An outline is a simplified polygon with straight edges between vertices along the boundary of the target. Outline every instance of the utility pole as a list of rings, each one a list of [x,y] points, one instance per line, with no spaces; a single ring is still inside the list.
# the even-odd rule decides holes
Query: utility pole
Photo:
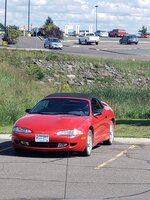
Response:
[[[95,6],[96,10],[96,32],[97,30],[97,11],[98,5]]]
[[[30,31],[30,0],[28,0],[28,34]]]
[[[7,0],[5,0],[5,18],[4,22],[5,34],[6,32],[7,20]]]

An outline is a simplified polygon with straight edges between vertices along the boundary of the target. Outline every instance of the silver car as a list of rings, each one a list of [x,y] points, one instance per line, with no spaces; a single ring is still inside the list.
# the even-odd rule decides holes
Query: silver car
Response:
[[[44,44],[44,48],[55,49],[62,49],[63,47],[63,45],[60,39],[52,37],[49,37],[45,39]]]

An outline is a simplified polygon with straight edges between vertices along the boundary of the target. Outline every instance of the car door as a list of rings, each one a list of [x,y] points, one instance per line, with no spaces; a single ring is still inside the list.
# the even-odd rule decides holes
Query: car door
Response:
[[[92,123],[94,130],[94,142],[95,144],[99,142],[104,140],[107,134],[108,130],[107,131],[108,127],[108,123],[107,112],[101,102],[97,99],[93,98],[91,101],[92,111],[93,118],[92,119]]]

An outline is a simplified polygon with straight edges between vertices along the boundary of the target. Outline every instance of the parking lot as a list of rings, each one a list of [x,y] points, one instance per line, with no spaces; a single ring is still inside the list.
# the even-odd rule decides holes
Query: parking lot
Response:
[[[150,60],[150,39],[146,38],[139,38],[139,44],[137,45],[120,45],[119,42],[119,38],[100,38],[100,41],[98,45],[93,44],[89,45],[79,45],[78,40],[78,38],[70,37],[71,38],[66,38],[62,41],[63,43],[63,50],[56,50],[44,49],[44,43],[43,38],[35,37],[20,37],[19,42],[15,45],[9,45],[8,49],[9,48],[13,48],[31,50],[31,49],[36,50],[54,51],[56,52],[72,54],[90,56],[106,58],[121,59],[123,60],[128,59],[137,60],[135,59],[142,60]],[[3,48],[1,45],[0,47]]]
[[[106,200],[104,199],[143,200],[149,200],[150,190],[150,153],[149,155],[150,148],[149,144],[134,144],[134,142],[130,143],[120,143],[116,141],[113,146],[107,146],[100,144],[95,148],[94,147],[91,157],[83,157],[76,153],[72,154],[68,153],[47,153],[31,152],[21,155],[16,155],[11,146],[10,140],[0,140],[0,200],[11,199],[63,199],[99,199]]]

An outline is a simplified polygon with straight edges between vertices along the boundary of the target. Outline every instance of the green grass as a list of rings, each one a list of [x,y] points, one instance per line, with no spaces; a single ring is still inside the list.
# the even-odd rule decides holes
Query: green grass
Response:
[[[127,137],[131,138],[129,137],[138,138],[150,138],[150,120],[146,120],[142,119],[144,120],[118,120],[117,123],[115,132],[115,136],[118,137]]]
[[[4,126],[0,126],[0,134],[11,134],[12,129],[13,125],[6,125],[8,126],[2,125]]]

